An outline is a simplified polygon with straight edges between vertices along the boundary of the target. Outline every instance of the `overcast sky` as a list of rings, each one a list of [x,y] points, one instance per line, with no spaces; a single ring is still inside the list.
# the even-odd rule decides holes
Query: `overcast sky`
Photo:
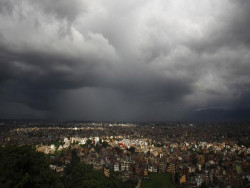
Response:
[[[250,119],[250,1],[244,0],[152,0],[52,0],[0,0],[0,118],[38,118],[86,120],[138,121],[157,120],[220,119]]]

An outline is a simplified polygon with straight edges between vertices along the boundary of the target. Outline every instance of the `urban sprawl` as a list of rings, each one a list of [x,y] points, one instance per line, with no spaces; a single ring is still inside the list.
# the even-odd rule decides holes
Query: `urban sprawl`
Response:
[[[154,123],[149,124],[143,123],[135,123],[71,122],[26,121],[0,121],[0,142],[2,146],[9,144],[15,144],[22,145],[31,144],[35,146],[37,151],[45,153],[50,163],[50,167],[62,175],[66,166],[71,162],[72,154],[71,150],[75,150],[81,162],[92,165],[95,170],[101,170],[108,178],[111,172],[118,173],[120,177],[123,181],[132,180],[140,181],[145,179],[149,179],[151,173],[166,173],[171,174],[172,180],[177,187],[200,187],[204,182],[209,187],[243,187],[250,183],[250,142],[248,136],[250,132],[250,127],[248,123],[228,123],[224,122],[216,123],[186,123],[182,122]]]

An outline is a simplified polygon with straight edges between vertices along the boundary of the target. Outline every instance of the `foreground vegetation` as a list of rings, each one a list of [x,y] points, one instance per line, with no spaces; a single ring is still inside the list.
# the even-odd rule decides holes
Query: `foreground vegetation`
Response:
[[[6,188],[11,187],[23,188],[50,187],[57,188],[64,187],[66,188],[71,187],[85,187],[92,188],[119,187],[123,188],[135,187],[135,182],[123,182],[119,179],[117,175],[113,173],[110,174],[110,178],[105,177],[102,171],[97,171],[93,170],[92,166],[81,163],[77,156],[75,151],[72,151],[72,160],[70,164],[66,166],[65,172],[63,176],[59,176],[55,171],[49,168],[49,164],[47,160],[45,155],[36,151],[34,147],[30,146],[8,146],[4,147],[0,147],[0,187]]]
[[[28,146],[23,146],[19,147],[15,146],[8,146],[6,147],[0,147],[0,187],[57,187],[61,187],[63,186],[61,182],[57,173],[49,169],[49,165],[45,158],[45,156],[41,153],[36,152],[35,148]]]

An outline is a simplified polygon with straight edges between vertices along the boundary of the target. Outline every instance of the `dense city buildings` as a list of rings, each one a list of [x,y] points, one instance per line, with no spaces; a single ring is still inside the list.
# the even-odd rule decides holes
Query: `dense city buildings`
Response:
[[[57,173],[63,174],[66,166],[71,163],[73,149],[77,154],[81,162],[92,165],[94,170],[102,170],[107,178],[111,172],[116,172],[123,181],[134,180],[134,181],[149,180],[152,173],[167,174],[171,174],[172,181],[178,187],[199,187],[203,186],[212,187],[246,187],[250,181],[250,144],[248,136],[250,132],[250,127],[248,123],[225,123],[227,122],[201,123],[169,122],[170,123],[122,123],[92,122],[59,122],[37,121],[17,121],[1,121],[1,145],[15,144],[22,145],[31,144],[36,146],[36,150],[47,154],[50,164],[50,168],[54,169]]]

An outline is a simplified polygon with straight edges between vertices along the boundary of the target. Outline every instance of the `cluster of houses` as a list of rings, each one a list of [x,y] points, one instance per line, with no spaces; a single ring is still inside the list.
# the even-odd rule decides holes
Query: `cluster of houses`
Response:
[[[200,187],[204,183],[212,187],[227,187],[233,186],[239,187],[244,185],[244,181],[250,181],[249,163],[250,149],[243,146],[239,146],[235,143],[203,142],[191,142],[162,144],[162,146],[156,146],[151,139],[143,138],[138,139],[120,136],[111,136],[107,137],[96,137],[82,138],[78,137],[64,138],[63,144],[57,148],[53,145],[36,147],[38,151],[52,154],[59,150],[72,148],[77,151],[78,156],[82,162],[92,165],[95,170],[102,170],[108,178],[111,171],[119,174],[124,181],[131,179],[137,180],[150,178],[150,173],[168,173],[172,175],[172,181],[181,186],[190,187]],[[60,167],[65,167],[65,164],[70,162],[70,152],[64,156],[64,164]],[[102,146],[103,141],[109,145],[106,148]],[[53,166],[56,170],[62,172],[60,168]],[[134,150],[129,149],[134,148]]]
[[[249,185],[250,179],[250,142],[248,137],[250,133],[249,124],[235,125],[233,123],[203,124],[196,125],[187,123],[179,123],[171,122],[167,124],[148,124],[138,125],[130,123],[125,124],[111,123],[79,123],[71,122],[58,127],[56,122],[50,127],[48,122],[46,127],[18,126],[1,133],[0,138],[1,145],[10,144],[37,144],[37,151],[48,154],[51,167],[59,173],[63,173],[64,169],[71,160],[71,151],[75,150],[81,161],[87,164],[91,164],[95,170],[102,170],[105,175],[109,177],[111,172],[118,173],[124,181],[131,179],[137,180],[150,178],[150,173],[168,173],[172,175],[172,181],[183,187],[199,187],[205,184],[209,187],[240,187]]]

